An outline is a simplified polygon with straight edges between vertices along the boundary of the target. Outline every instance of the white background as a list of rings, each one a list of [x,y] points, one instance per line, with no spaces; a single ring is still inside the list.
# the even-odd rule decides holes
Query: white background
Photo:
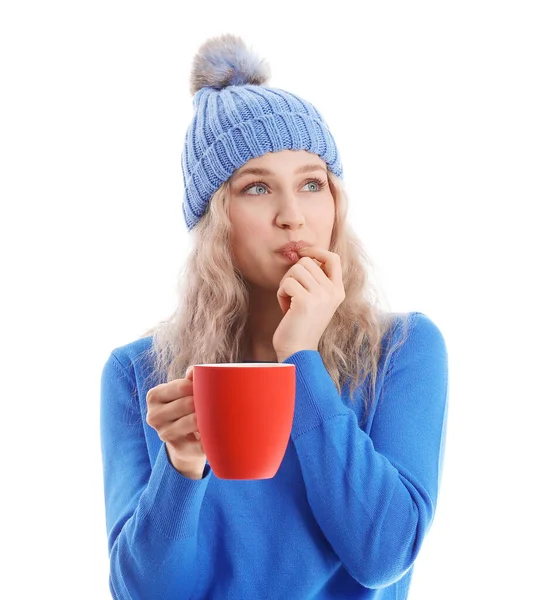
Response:
[[[99,432],[99,377],[111,349],[136,339],[146,328],[169,315],[176,304],[176,277],[187,256],[188,236],[183,219],[180,156],[192,109],[188,83],[192,57],[205,38],[227,32],[240,35],[271,64],[271,84],[301,95],[317,105],[333,132],[342,156],[353,224],[377,266],[375,274],[392,311],[422,311],[435,321],[446,337],[450,362],[450,404],[445,468],[435,521],[416,562],[409,600],[446,600],[543,597],[548,555],[547,433],[547,216],[549,195],[548,22],[544,2],[515,1],[407,2],[157,2],[5,2],[0,13],[1,118],[2,401],[2,544],[5,550],[0,595],[6,598],[108,599],[108,563]]]

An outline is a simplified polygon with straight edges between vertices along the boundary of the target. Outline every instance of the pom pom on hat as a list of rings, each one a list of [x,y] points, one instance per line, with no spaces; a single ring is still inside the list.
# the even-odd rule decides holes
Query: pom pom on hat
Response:
[[[262,85],[270,79],[270,68],[267,62],[252,52],[245,44],[241,38],[232,34],[225,34],[218,37],[211,38],[202,44],[194,58],[190,80],[190,90],[192,95],[204,87],[210,87],[220,89],[233,85]]]

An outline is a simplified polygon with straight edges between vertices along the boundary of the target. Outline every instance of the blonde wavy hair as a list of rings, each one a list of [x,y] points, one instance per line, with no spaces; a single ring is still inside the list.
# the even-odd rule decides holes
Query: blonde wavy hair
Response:
[[[231,246],[231,223],[229,217],[229,178],[213,195],[205,213],[191,232],[191,253],[178,278],[178,292],[179,304],[170,317],[142,334],[141,339],[152,335],[152,346],[146,353],[153,365],[152,374],[166,382],[185,377],[187,367],[195,364],[243,362],[242,355],[245,346],[249,295],[247,282],[234,264]],[[384,349],[382,344],[385,334],[389,333],[386,360],[405,340],[409,316],[404,314],[403,325],[404,333],[396,344],[392,343],[396,329],[392,313],[383,309],[369,274],[372,263],[347,221],[347,197],[342,180],[328,170],[328,181],[335,203],[335,219],[329,250],[340,255],[343,281],[346,297],[335,313],[320,340],[318,349],[325,367],[340,393],[345,382],[350,382],[351,403],[355,401],[355,391],[363,389],[366,378],[370,375],[370,386],[362,391],[366,417],[370,402],[375,398],[378,364]]]

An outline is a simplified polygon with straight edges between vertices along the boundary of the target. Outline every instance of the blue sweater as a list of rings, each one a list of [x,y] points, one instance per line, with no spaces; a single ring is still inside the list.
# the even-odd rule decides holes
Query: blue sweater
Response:
[[[102,370],[100,426],[110,571],[109,582],[112,598],[154,600],[265,600],[406,599],[416,558],[434,517],[443,463],[446,434],[448,371],[446,342],[437,326],[425,314],[414,312],[406,343],[378,363],[379,388],[365,423],[361,421],[365,408],[359,394],[351,404],[346,383],[340,396],[317,351],[302,350],[284,360],[296,367],[296,394],[294,419],[289,444],[279,471],[272,479],[251,481],[221,480],[215,476],[207,462],[202,480],[188,479],[171,466],[164,443],[146,422],[146,393],[159,382],[143,383],[151,371],[141,354],[151,346],[151,336],[114,349]],[[402,322],[397,315],[397,337]]]

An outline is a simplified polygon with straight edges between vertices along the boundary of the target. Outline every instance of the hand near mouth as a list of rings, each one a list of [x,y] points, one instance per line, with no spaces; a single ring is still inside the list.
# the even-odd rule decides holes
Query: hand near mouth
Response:
[[[345,298],[345,292],[342,280],[342,269],[339,255],[314,245],[296,251],[301,258],[286,273],[282,279],[276,295],[284,316],[273,336],[273,345],[279,362],[283,362],[288,356],[302,350],[317,350],[320,339],[336,311]]]

